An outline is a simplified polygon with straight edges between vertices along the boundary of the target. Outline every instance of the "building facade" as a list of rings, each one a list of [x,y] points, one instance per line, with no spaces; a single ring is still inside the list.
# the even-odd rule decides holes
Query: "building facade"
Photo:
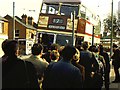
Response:
[[[8,39],[8,20],[0,16],[0,57],[4,54],[1,47],[2,42],[6,39]]]
[[[37,30],[34,26],[33,18],[32,17],[28,17],[26,16],[28,15],[24,14],[20,17],[22,18],[20,18],[16,16],[15,17],[14,21],[15,19],[15,30],[13,30],[13,17],[12,17],[8,15],[4,16],[6,17],[3,17],[7,19],[9,23],[8,30],[8,39],[13,39],[18,40],[19,44],[20,55],[21,54],[30,54],[31,52],[31,47],[35,42],[36,36],[36,32]]]

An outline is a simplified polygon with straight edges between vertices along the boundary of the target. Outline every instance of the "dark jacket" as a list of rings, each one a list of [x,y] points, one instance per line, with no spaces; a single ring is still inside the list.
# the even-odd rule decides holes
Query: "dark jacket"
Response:
[[[7,59],[2,62],[2,87],[3,89],[8,88],[35,88],[39,90],[39,87],[37,79],[35,72],[36,72],[34,67],[32,63],[26,61],[24,64],[24,61],[20,59],[19,59],[15,56],[10,56],[12,57],[7,57]],[[27,70],[26,72],[25,63],[27,68]],[[28,84],[25,83],[27,83],[28,80],[29,85],[28,87]]]
[[[91,75],[90,74],[92,70],[92,63],[93,65],[92,57],[92,53],[90,51],[86,50],[87,51],[81,51],[80,55],[80,59],[79,63],[85,67],[85,75],[87,74]],[[87,77],[87,76],[86,75],[86,77]]]
[[[120,67],[120,50],[118,49],[117,48],[114,52],[114,53],[111,58],[113,59],[112,65],[113,64],[115,66],[116,66]]]
[[[110,59],[108,53],[104,51],[103,51],[98,54],[102,56],[103,56],[105,61],[106,68],[104,69],[108,72],[110,72]]]
[[[70,61],[68,61],[61,60],[57,62],[49,65],[45,73],[45,75],[42,85],[43,89],[48,88],[82,88],[82,76],[80,70],[69,62]]]

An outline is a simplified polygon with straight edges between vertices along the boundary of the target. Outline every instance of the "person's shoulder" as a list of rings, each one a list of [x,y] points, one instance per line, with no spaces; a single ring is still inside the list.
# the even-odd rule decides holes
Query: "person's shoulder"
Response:
[[[17,58],[18,62],[21,63],[29,63],[31,62],[27,61],[27,59],[23,59]]]
[[[77,64],[76,66],[72,64],[70,64],[73,70],[75,71],[79,71],[79,66]]]
[[[80,51],[81,56],[82,55],[85,55],[89,53],[88,51]]]
[[[115,50],[119,52],[120,52],[120,51],[119,47],[118,49]]]
[[[49,64],[45,58],[39,58],[38,61],[39,62],[43,64]]]
[[[26,60],[28,59],[23,59],[17,58],[18,62],[21,63],[31,66],[32,66],[34,65],[30,62]]]
[[[17,57],[17,62],[20,63],[24,63],[22,59],[18,58]]]
[[[25,64],[26,63],[28,65],[34,66],[33,65],[31,62],[23,60]]]

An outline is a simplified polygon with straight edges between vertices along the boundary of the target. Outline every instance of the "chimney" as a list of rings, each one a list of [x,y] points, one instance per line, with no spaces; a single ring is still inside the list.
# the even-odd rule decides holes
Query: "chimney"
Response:
[[[28,24],[28,21],[27,16],[28,15],[24,14],[22,16],[22,22],[26,24]]]
[[[29,25],[33,25],[33,18],[32,17],[28,17],[28,23]]]

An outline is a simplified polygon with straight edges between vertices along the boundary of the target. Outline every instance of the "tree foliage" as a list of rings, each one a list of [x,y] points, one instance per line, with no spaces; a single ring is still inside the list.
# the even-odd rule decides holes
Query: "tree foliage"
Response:
[[[112,19],[110,15],[108,17],[103,20],[104,26],[104,32],[109,33],[111,33],[112,23]],[[114,14],[113,19],[113,35],[115,38],[116,34],[117,33],[115,33],[117,28],[118,28],[117,22],[117,18]]]

